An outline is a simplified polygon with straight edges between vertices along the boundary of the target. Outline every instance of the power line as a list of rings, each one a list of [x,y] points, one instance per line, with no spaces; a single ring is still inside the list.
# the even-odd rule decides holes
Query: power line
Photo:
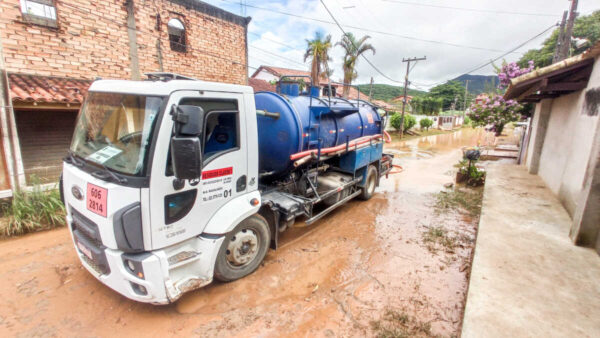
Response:
[[[553,24],[540,33],[531,38],[515,47],[509,51],[499,56],[494,59],[487,62],[470,70],[471,71],[460,73],[463,74],[469,74],[482,68],[495,62],[511,53],[527,44],[532,41],[536,39],[557,26],[559,24]],[[443,81],[430,84],[426,84],[416,83],[422,86],[435,86],[447,82],[448,80]]]
[[[292,59],[277,54],[261,48],[251,45],[249,46],[253,48],[268,54],[269,54],[282,59],[285,60],[286,60],[292,63],[300,65],[305,67],[307,65],[304,63],[302,63]]]
[[[379,70],[364,54],[360,54],[366,62],[376,71],[385,78],[393,82],[400,83],[402,82],[391,78]],[[345,36],[347,34],[346,33],[343,28],[338,22],[329,9],[325,4],[323,0],[319,0],[334,21],[335,23],[340,29]],[[357,46],[356,45],[355,46],[353,41],[349,39],[349,40],[353,45],[356,50],[358,50]]]
[[[388,32],[350,25],[343,25],[343,27],[354,29],[366,32],[396,37],[404,39],[449,46],[460,48],[465,48],[477,50],[497,52],[505,52],[502,50],[479,47],[434,40],[424,39]],[[304,16],[296,14],[258,6],[249,4],[245,4],[246,7],[278,14],[284,15],[301,19],[333,25],[337,25],[336,22]],[[219,0],[221,1],[231,3],[235,3],[231,0]],[[239,3],[234,4],[238,5]]]
[[[417,6],[438,8],[464,11],[486,13],[500,14],[511,15],[538,16],[543,17],[558,17],[554,14],[535,13],[517,12],[499,10],[495,10],[481,9],[461,7],[457,7],[438,5],[418,3],[405,1],[393,0],[383,0],[381,1],[399,4]]]
[[[276,40],[265,37],[257,33],[248,31],[250,32],[247,33],[260,37],[258,38],[263,39],[280,45],[291,49],[298,49],[298,48],[281,42]]]

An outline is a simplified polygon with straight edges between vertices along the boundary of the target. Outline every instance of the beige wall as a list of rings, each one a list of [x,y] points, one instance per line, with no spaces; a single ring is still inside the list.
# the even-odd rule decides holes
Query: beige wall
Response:
[[[590,77],[587,89],[554,99],[550,108],[550,115],[541,155],[538,173],[552,191],[558,195],[572,217],[577,207],[590,157],[596,129],[600,119],[599,115],[589,116],[584,112],[583,107],[585,96],[585,92],[589,89],[600,87],[600,58],[596,58],[593,71]]]

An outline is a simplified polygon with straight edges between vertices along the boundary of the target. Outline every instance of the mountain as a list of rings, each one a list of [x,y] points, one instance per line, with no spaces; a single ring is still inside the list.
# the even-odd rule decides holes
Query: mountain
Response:
[[[468,90],[470,94],[476,95],[485,92],[489,92],[493,88],[497,86],[499,81],[497,75],[488,75],[490,76],[482,75],[472,75],[464,74],[452,80],[457,81],[461,83],[465,86],[467,80],[469,80]]]
[[[373,99],[386,101],[390,101],[394,98],[403,95],[403,87],[384,84],[373,84],[373,88],[372,93]],[[370,88],[370,84],[362,84],[358,85],[360,92],[368,96]],[[413,96],[417,96],[424,95],[428,92],[412,89],[408,88],[408,95]]]

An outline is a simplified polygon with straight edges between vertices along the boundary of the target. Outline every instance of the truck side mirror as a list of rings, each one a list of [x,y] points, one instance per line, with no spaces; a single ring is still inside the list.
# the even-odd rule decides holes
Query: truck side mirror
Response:
[[[200,178],[202,169],[202,156],[201,141],[203,129],[204,113],[201,107],[188,105],[173,106],[171,114],[175,123],[174,128],[174,135],[171,140],[171,154],[173,166],[173,171],[176,178],[181,179],[196,179]]]

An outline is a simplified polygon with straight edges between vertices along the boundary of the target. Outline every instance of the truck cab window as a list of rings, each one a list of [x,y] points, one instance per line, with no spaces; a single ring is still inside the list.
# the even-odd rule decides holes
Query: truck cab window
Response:
[[[180,101],[179,105],[194,105],[199,106],[205,111],[204,124],[204,132],[202,136],[202,140],[203,163],[204,165],[221,155],[235,149],[239,149],[240,145],[239,140],[239,122],[238,105],[236,100],[211,100],[192,98],[187,98]],[[171,158],[170,149],[167,158],[167,165],[165,174],[168,176],[173,176],[173,172]]]

